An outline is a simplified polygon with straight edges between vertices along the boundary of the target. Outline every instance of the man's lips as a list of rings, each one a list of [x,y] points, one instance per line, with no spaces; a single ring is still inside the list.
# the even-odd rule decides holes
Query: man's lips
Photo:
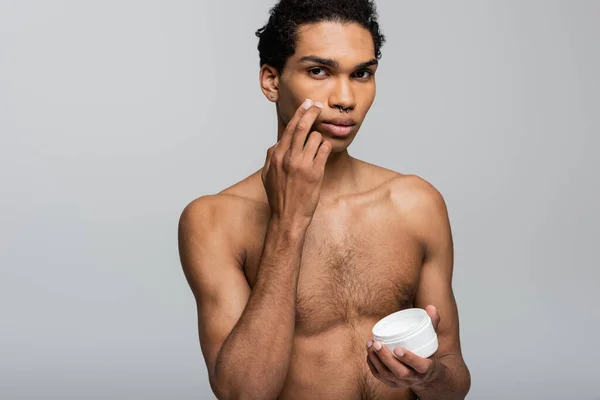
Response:
[[[356,124],[352,119],[346,118],[335,118],[337,119],[326,120],[321,122],[323,129],[327,131],[333,135],[339,137],[346,136],[351,133],[353,129]]]
[[[342,126],[352,126],[356,124],[353,119],[347,118],[334,118],[336,119],[325,120],[322,122],[328,124]]]

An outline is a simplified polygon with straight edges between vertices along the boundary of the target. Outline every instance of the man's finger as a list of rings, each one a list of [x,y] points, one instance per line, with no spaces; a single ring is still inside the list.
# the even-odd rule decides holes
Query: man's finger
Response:
[[[396,387],[396,383],[393,381],[388,380],[381,376],[371,361],[368,355],[367,358],[367,364],[370,370],[374,377],[390,387]]]
[[[322,134],[317,131],[312,131],[309,135],[306,143],[304,147],[304,156],[308,159],[313,163],[317,153],[324,140]]]
[[[405,365],[391,353],[391,351],[383,344],[380,349],[374,352],[377,357],[391,372],[396,378],[401,379],[410,379],[414,377],[415,371],[406,365]],[[378,348],[374,346],[372,347]]]
[[[326,164],[332,149],[332,144],[327,141],[323,141],[318,150],[314,160],[315,167],[320,171],[324,170]]]
[[[386,380],[391,380],[393,374],[377,356],[374,351],[372,347],[368,352],[368,357],[370,361],[374,367],[380,377]]]
[[[432,305],[428,305],[425,309],[427,313],[430,317],[432,321],[432,324],[434,328],[434,330],[437,330],[437,328],[441,320],[441,319],[437,311],[436,307]]]
[[[431,360],[420,357],[409,351],[403,348],[394,348],[394,353],[399,360],[404,364],[410,367],[420,374],[424,374],[427,373],[432,363]]]
[[[297,124],[307,111],[309,109],[313,106],[313,101],[307,98],[302,105],[297,109],[294,115],[290,121],[289,121],[279,142],[279,146],[284,153],[290,147],[292,140],[294,131],[295,131]]]
[[[299,154],[303,151],[307,136],[311,131],[313,125],[316,119],[323,109],[323,105],[319,103],[314,103],[306,112],[300,119],[296,125],[295,129],[292,136],[292,142],[290,148],[291,154]]]

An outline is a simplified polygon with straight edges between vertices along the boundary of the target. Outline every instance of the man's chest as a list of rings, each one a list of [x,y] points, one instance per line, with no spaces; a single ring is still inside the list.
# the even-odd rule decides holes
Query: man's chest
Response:
[[[339,325],[357,323],[361,318],[378,319],[397,310],[411,307],[417,289],[423,256],[422,246],[409,232],[383,215],[331,215],[314,219],[306,234],[296,297],[296,332],[311,335],[320,333]],[[265,236],[259,236],[248,249],[244,270],[250,286],[254,286]]]

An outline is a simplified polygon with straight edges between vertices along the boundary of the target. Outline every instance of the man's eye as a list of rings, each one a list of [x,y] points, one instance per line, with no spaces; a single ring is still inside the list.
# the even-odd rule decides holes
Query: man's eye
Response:
[[[355,73],[355,76],[360,79],[365,79],[371,77],[372,73],[371,71],[367,70],[362,70],[364,71],[359,71]]]
[[[323,77],[321,76],[326,76],[326,71],[322,68],[314,68],[310,70],[309,69],[309,73],[314,76],[318,76]]]

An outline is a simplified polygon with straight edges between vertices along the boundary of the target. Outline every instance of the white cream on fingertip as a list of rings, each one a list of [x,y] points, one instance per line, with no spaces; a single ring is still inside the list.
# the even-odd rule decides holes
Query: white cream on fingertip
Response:
[[[306,99],[303,104],[303,108],[306,110],[308,110],[313,104],[312,100],[308,99]]]

